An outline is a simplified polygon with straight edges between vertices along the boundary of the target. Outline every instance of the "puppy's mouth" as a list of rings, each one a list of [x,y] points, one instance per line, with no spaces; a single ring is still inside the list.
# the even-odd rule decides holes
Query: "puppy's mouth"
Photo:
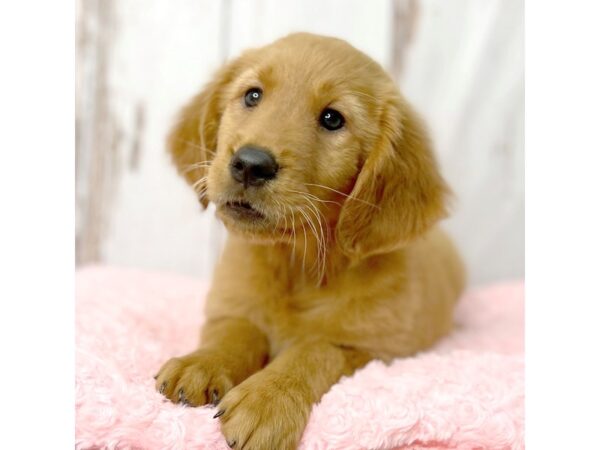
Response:
[[[264,214],[259,211],[252,206],[249,202],[241,200],[236,201],[229,201],[224,204],[224,208],[232,217],[236,219],[247,220],[257,220],[265,218]]]

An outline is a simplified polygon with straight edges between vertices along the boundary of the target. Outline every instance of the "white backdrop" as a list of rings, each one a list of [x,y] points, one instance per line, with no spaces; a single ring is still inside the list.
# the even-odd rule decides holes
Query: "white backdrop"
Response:
[[[303,30],[342,37],[381,62],[397,79],[402,90],[427,120],[444,173],[456,193],[455,213],[444,225],[454,235],[466,259],[473,284],[524,276],[523,78],[523,6],[519,0],[319,0],[299,1],[249,0],[79,0],[78,7],[77,138],[77,253],[79,265],[94,262],[174,271],[208,278],[226,234],[209,211],[202,214],[193,192],[176,175],[165,153],[164,138],[178,108],[208,80],[221,63],[245,48],[262,44],[293,31]]]

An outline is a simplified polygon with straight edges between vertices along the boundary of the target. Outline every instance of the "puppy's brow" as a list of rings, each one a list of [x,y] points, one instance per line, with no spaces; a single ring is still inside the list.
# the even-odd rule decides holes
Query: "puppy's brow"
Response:
[[[259,69],[256,74],[258,79],[266,86],[273,86],[276,81],[274,72],[273,67],[269,65],[270,66],[264,66]]]
[[[256,84],[259,80],[259,75],[257,71],[253,69],[249,69],[249,70],[244,71],[238,78],[234,84],[237,86],[244,85],[252,84]]]

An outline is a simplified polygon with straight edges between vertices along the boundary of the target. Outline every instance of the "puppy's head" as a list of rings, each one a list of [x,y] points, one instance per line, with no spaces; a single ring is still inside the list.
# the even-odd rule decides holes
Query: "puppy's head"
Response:
[[[169,138],[169,148],[179,171],[196,190],[204,207],[210,201],[215,203],[218,215],[230,231],[261,240],[288,240],[304,233],[314,234],[321,243],[330,236],[346,255],[357,258],[392,250],[416,237],[445,215],[444,200],[447,189],[439,173],[421,124],[395,87],[391,79],[377,63],[345,42],[337,39],[301,33],[288,36],[265,47],[247,52],[221,69],[212,81],[184,109]]]

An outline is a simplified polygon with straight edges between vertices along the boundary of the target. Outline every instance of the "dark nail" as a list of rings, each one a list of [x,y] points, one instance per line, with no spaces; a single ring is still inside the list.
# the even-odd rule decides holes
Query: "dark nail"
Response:
[[[166,388],[167,384],[167,382],[163,382],[159,389],[159,393],[162,394],[163,394]]]
[[[187,401],[186,400],[184,393],[184,389],[182,387],[178,392],[178,399],[179,403],[183,403]]]
[[[230,448],[232,448],[236,445],[236,441],[234,440],[230,442],[228,440],[227,443]]]
[[[158,378],[158,374],[157,374],[152,377],[156,380]]]
[[[212,404],[216,406],[219,402],[218,392],[216,389],[212,391]]]
[[[217,418],[221,416],[225,413],[225,410],[219,410],[213,417],[213,418]]]

